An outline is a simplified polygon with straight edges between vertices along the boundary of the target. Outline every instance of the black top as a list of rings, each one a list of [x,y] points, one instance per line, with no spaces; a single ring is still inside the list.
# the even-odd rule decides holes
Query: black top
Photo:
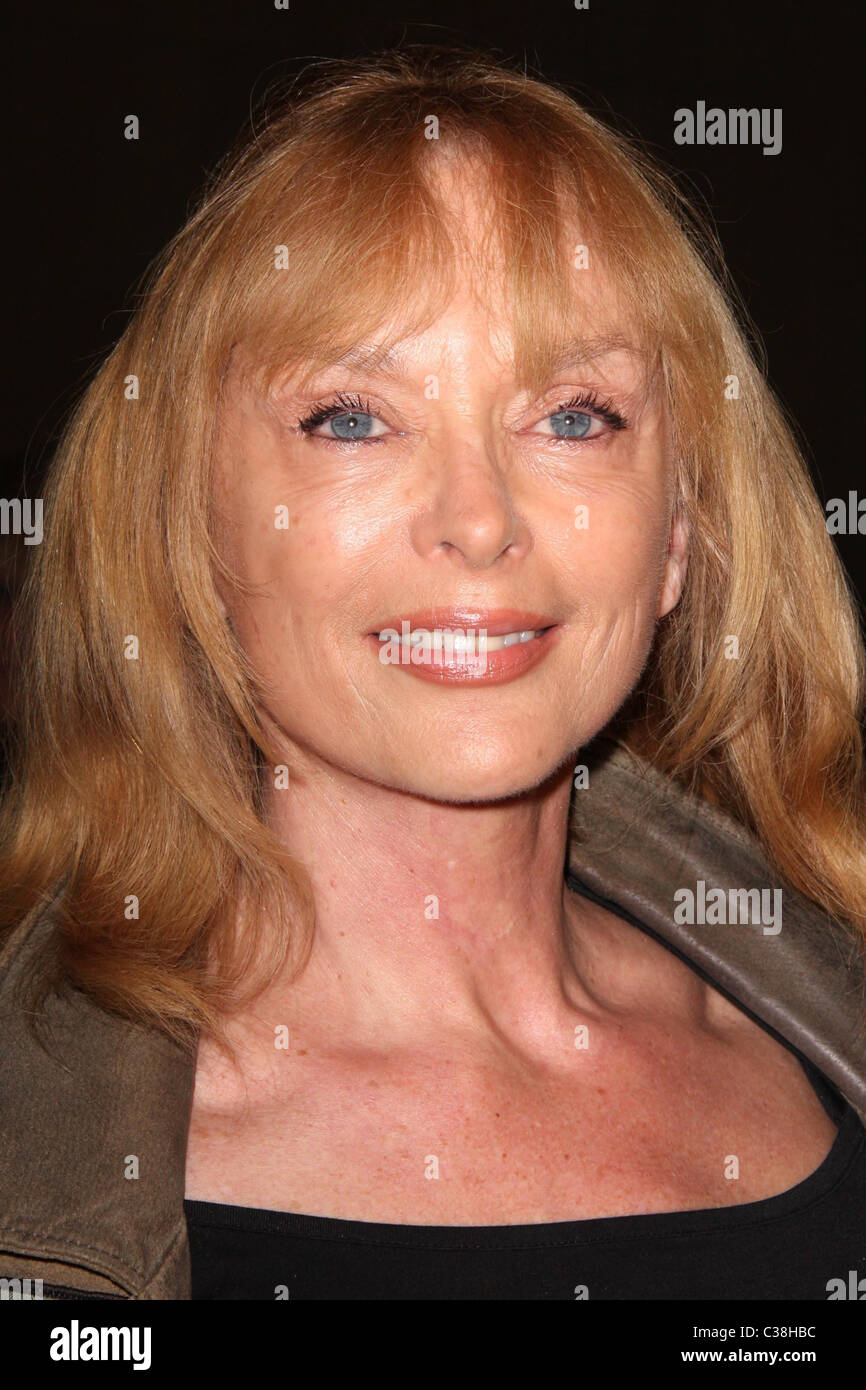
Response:
[[[828,1156],[808,1178],[777,1196],[729,1207],[518,1225],[480,1226],[421,1226],[348,1220],[189,1200],[184,1202],[191,1248],[193,1300],[516,1299],[716,1299],[803,1300],[858,1296],[848,1285],[866,1273],[866,1131],[856,1112],[822,1073],[792,1047],[838,1131]],[[625,916],[621,910],[579,884],[579,891]]]

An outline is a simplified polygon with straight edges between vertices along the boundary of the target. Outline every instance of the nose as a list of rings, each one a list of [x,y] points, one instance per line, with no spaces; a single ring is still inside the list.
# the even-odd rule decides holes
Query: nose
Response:
[[[529,528],[516,511],[508,476],[482,440],[457,442],[452,439],[431,463],[431,483],[428,504],[414,514],[412,540],[417,552],[427,558],[445,554],[473,569],[489,568],[505,555],[516,557],[530,548]]]

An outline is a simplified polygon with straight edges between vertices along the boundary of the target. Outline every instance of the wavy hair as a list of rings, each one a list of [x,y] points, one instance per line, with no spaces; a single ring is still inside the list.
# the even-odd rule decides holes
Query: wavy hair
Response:
[[[447,300],[455,259],[455,233],[429,174],[436,157],[480,155],[490,176],[491,235],[502,255],[519,370],[528,383],[543,384],[553,350],[575,314],[561,250],[574,218],[589,252],[612,279],[666,395],[676,453],[678,500],[691,528],[690,558],[683,598],[661,622],[641,680],[615,721],[617,739],[729,813],[756,835],[784,879],[866,938],[863,749],[864,657],[857,612],[793,431],[767,384],[755,338],[727,278],[717,239],[658,163],[564,92],[477,51],[421,46],[357,61],[314,64],[265,102],[249,133],[218,167],[197,207],[145,276],[129,324],[77,404],[55,453],[45,494],[47,526],[19,608],[21,696],[10,734],[10,774],[3,807],[0,931],[50,910],[57,927],[38,989],[69,981],[107,1008],[187,1043],[204,1027],[221,1036],[220,1015],[256,993],[286,961],[300,967],[308,955],[316,918],[309,880],[263,821],[262,772],[275,758],[257,716],[256,677],[220,611],[216,579],[239,583],[220,556],[211,493],[212,463],[223,381],[236,343],[250,344],[260,381],[268,384],[299,357],[336,356],[401,310],[403,331]],[[264,955],[240,922],[260,911],[275,927]],[[739,660],[725,659],[730,634],[739,639]],[[341,196],[349,178],[364,196]]]

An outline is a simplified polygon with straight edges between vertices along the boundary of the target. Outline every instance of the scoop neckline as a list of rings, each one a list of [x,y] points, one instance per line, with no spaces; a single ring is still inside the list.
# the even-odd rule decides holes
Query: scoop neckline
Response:
[[[431,1225],[377,1222],[183,1198],[184,1212],[199,1226],[345,1242],[436,1248],[519,1248],[601,1243],[661,1234],[672,1237],[771,1223],[801,1212],[830,1195],[864,1145],[866,1131],[854,1109],[834,1083],[787,1040],[734,998],[734,1003],[796,1056],[812,1085],[809,1069],[818,1073],[841,1107],[834,1141],[821,1164],[797,1184],[767,1198],[724,1206],[558,1220],[550,1222],[464,1225]],[[628,911],[597,893],[567,868],[564,879],[571,890],[608,908],[681,958],[696,973],[707,978],[695,964]]]
[[[766,1198],[725,1206],[559,1220],[551,1222],[483,1225],[423,1225],[369,1221],[261,1208],[184,1198],[184,1213],[195,1225],[275,1235],[290,1235],[331,1241],[440,1248],[538,1247],[577,1244],[585,1245],[625,1239],[637,1240],[648,1234],[674,1236],[764,1224],[789,1217],[826,1198],[842,1179],[863,1144],[863,1131],[855,1111],[847,1104],[830,1151],[814,1171],[789,1189]]]

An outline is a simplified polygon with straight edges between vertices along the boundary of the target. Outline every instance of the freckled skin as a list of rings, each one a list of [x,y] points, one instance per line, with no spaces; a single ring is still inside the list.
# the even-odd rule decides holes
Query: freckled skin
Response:
[[[560,371],[540,398],[530,399],[514,378],[508,325],[497,286],[467,268],[440,319],[403,343],[404,381],[331,366],[309,381],[299,368],[265,401],[228,373],[214,487],[224,555],[253,587],[252,597],[222,587],[225,612],[260,681],[262,715],[291,777],[287,792],[265,783],[266,818],[311,876],[318,920],[310,963],[295,981],[282,976],[228,1026],[239,1063],[232,1067],[207,1039],[200,1045],[187,1165],[187,1196],[359,1219],[442,1224],[517,1222],[727,1204],[768,1195],[802,1179],[824,1156],[835,1132],[794,1058],[672,955],[637,929],[566,890],[562,877],[573,764],[579,749],[610,720],[640,676],[658,620],[678,603],[687,568],[688,534],[674,518],[674,465],[664,404],[637,355],[623,348]],[[464,603],[538,611],[560,627],[548,656],[518,679],[499,686],[442,689],[380,663],[366,640],[376,623],[401,612]],[[344,446],[300,432],[297,420],[338,390],[364,396],[386,433],[381,443]],[[566,446],[550,438],[550,414],[582,388],[610,397],[629,425]],[[600,272],[571,273],[577,325],[589,335],[629,333],[628,319]],[[481,216],[457,170],[452,191],[471,245]],[[725,1182],[722,1163],[729,1152],[741,1157],[741,1181]],[[289,1028],[290,1049],[274,1049],[274,1027]],[[424,1180],[427,1154],[440,1160],[439,1180]],[[589,1025],[589,1048],[574,1048],[575,1026]],[[289,530],[274,527],[276,507],[290,512]],[[574,527],[577,506],[589,508],[589,528]],[[438,400],[424,397],[430,373],[439,378]]]

